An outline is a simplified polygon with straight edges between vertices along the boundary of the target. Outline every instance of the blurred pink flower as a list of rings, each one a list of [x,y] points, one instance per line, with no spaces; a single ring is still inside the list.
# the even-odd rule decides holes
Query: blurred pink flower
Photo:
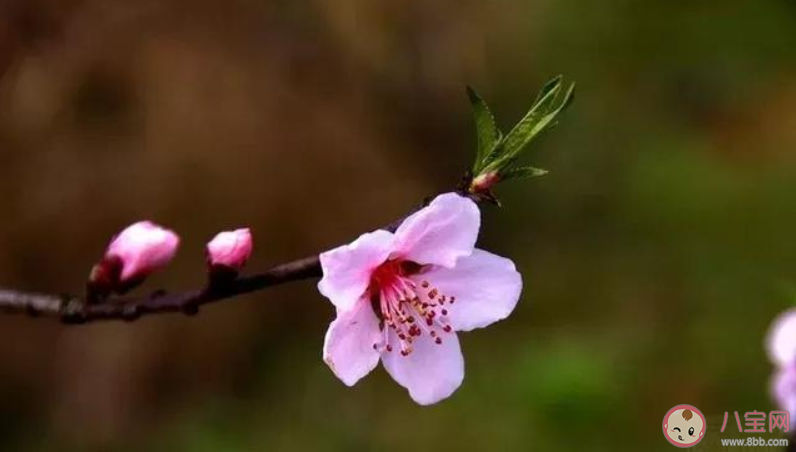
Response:
[[[792,365],[776,370],[772,380],[772,395],[779,409],[790,412],[790,426],[792,430],[796,425],[796,419],[793,418],[796,414],[796,366]]]
[[[796,310],[788,310],[778,316],[772,324],[766,342],[768,355],[771,361],[776,365],[782,367],[796,363]]]
[[[253,239],[249,228],[244,228],[231,231],[227,231],[219,233],[208,243],[206,248],[209,266],[222,266],[237,272],[241,270],[248,260],[252,252],[253,246]]]
[[[451,395],[463,383],[464,361],[455,331],[467,331],[485,326],[507,317],[517,304],[522,288],[521,277],[510,260],[474,248],[480,226],[480,213],[475,202],[453,193],[438,196],[431,204],[407,218],[395,233],[380,230],[362,235],[352,243],[320,254],[323,276],[317,287],[336,306],[337,316],[326,333],[323,355],[326,363],[345,384],[351,386],[371,371],[381,361],[389,374],[406,389],[416,402],[423,405],[433,404]]]
[[[118,277],[118,281],[123,284],[141,280],[150,274],[166,266],[175,256],[180,240],[174,232],[148,221],[143,221],[131,225],[126,228],[113,239],[106,251],[104,261],[116,261],[120,263],[121,267]]]
[[[767,337],[766,344],[767,352],[776,369],[772,379],[771,388],[772,396],[780,409],[787,411],[791,414],[791,428],[796,427],[796,308],[780,314],[774,321]]]

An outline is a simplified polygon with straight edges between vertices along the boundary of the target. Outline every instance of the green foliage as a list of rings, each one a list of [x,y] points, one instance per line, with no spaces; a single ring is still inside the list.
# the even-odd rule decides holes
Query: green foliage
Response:
[[[565,87],[562,76],[557,76],[544,85],[527,114],[504,136],[498,127],[488,106],[472,88],[467,88],[468,96],[470,100],[476,125],[477,138],[478,144],[475,162],[472,168],[473,180],[478,179],[480,175],[482,180],[489,175],[497,176],[488,178],[495,182],[506,179],[535,177],[545,174],[545,170],[532,167],[512,167],[522,153],[534,139],[557,124],[557,117],[573,102],[575,84],[571,83]],[[471,191],[489,190],[491,183],[485,187],[471,186]]]
[[[527,178],[536,177],[544,175],[548,173],[548,171],[543,169],[529,166],[522,167],[518,167],[505,171],[502,175],[502,179],[505,180],[516,178]]]
[[[477,146],[476,167],[472,168],[475,174],[479,171],[478,164],[482,162],[493,152],[495,148],[502,140],[502,133],[499,129],[496,123],[493,115],[485,101],[482,100],[472,87],[468,86],[467,91],[474,117],[476,127],[477,139]]]

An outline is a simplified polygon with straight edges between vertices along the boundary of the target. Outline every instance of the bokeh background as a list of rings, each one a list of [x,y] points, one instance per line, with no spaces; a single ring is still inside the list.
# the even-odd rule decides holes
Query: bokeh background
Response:
[[[471,162],[475,139],[463,86],[473,84],[489,102],[504,129],[520,118],[545,80],[561,72],[578,83],[578,98],[557,129],[540,140],[525,161],[551,170],[547,177],[500,186],[504,209],[486,208],[481,246],[514,259],[527,282],[522,300],[511,319],[462,337],[468,371],[463,386],[451,399],[431,408],[418,407],[381,369],[349,390],[321,363],[321,343],[334,310],[310,282],[296,283],[208,307],[197,317],[163,316],[137,322],[67,327],[46,319],[0,316],[0,451],[269,451],[540,450],[549,451],[672,450],[659,430],[663,415],[675,404],[690,403],[714,420],[726,411],[772,410],[767,387],[771,370],[761,345],[771,319],[796,301],[796,53],[796,3],[771,0],[679,1],[453,0],[2,0],[0,14],[0,286],[40,291],[77,292],[112,234],[133,220],[152,219],[180,231],[184,241],[178,260],[143,289],[192,287],[203,283],[203,243],[220,229],[250,224],[257,238],[252,270],[326,249],[399,217],[426,195],[450,189]],[[716,425],[697,449],[718,451]]]

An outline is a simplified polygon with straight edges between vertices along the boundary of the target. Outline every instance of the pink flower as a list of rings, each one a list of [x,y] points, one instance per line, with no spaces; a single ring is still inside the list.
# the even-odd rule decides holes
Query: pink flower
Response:
[[[123,292],[133,287],[144,280],[148,275],[164,267],[173,259],[179,244],[179,237],[173,232],[148,221],[143,221],[131,225],[126,228],[113,239],[108,247],[102,260],[93,268],[89,283],[90,288],[101,294],[110,291]]]
[[[789,310],[779,315],[772,325],[767,338],[767,352],[771,361],[776,365],[780,367],[788,366],[796,363],[796,310]]]
[[[232,231],[227,231],[217,234],[207,245],[206,249],[208,258],[208,262],[211,267],[219,266],[227,268],[237,273],[243,268],[252,253],[253,243],[251,232],[249,228],[245,228]]]
[[[796,412],[796,366],[791,365],[784,368],[781,368],[776,371],[772,379],[772,396],[780,410],[788,411],[791,415],[790,420],[790,429],[796,428],[796,418],[793,417]]]
[[[511,261],[474,247],[480,227],[480,213],[475,203],[454,193],[438,196],[431,204],[407,218],[395,233],[380,230],[362,235],[352,243],[320,254],[323,276],[317,287],[336,306],[337,316],[326,333],[323,355],[326,363],[345,384],[351,386],[371,371],[381,361],[389,374],[401,385],[408,389],[410,396],[421,405],[432,404],[450,396],[463,382],[464,363],[456,332],[476,329],[505,318],[512,312],[520,296],[522,285],[521,277]]]
[[[767,352],[776,369],[771,383],[772,395],[778,407],[792,414],[796,413],[796,310],[792,309],[781,314],[774,322],[768,335],[766,343]],[[796,427],[796,417],[791,417],[791,428]]]

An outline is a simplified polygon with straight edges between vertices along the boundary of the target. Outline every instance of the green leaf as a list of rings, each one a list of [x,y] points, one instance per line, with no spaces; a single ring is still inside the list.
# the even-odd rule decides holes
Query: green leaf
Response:
[[[556,126],[556,117],[568,107],[573,102],[575,83],[571,84],[562,95],[562,78],[559,76],[547,83],[539,93],[534,104],[525,116],[509,133],[502,141],[498,149],[492,154],[487,157],[487,164],[480,169],[484,170],[487,166],[491,170],[499,170],[507,168],[516,160],[523,149],[544,131]]]
[[[497,144],[502,139],[502,134],[496,124],[494,117],[485,101],[478,95],[472,87],[467,86],[467,92],[470,102],[476,126],[476,130],[478,142],[476,158],[473,168],[473,173],[478,173],[491,152],[495,150]]]
[[[505,153],[515,153],[522,149],[533,137],[533,133],[542,117],[549,112],[561,89],[561,78],[557,77],[546,84],[540,92],[535,102],[523,119],[519,121],[506,137],[504,145]]]
[[[545,83],[545,84],[537,95],[537,96],[532,105],[537,105],[543,97],[544,97],[551,91],[560,87],[561,82],[563,79],[563,75],[558,75],[552,79]]]
[[[506,180],[520,178],[529,178],[542,176],[548,173],[548,171],[543,169],[529,166],[524,166],[511,169],[501,174],[501,179]]]

